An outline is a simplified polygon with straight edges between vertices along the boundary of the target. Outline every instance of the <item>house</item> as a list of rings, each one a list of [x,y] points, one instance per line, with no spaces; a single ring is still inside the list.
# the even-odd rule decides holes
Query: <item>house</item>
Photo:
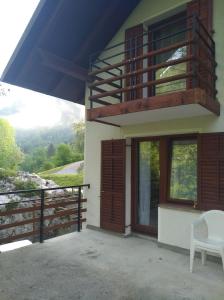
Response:
[[[189,249],[190,239],[190,224],[204,211],[212,209],[224,209],[224,159],[223,58],[224,41],[222,32],[224,25],[223,13],[224,5],[223,0],[162,0],[154,1],[148,0],[110,1],[96,0],[58,1],[56,6],[55,1],[48,0],[41,2],[2,77],[3,81],[86,105],[85,177],[85,183],[89,183],[91,187],[87,192],[88,204],[87,225],[124,234],[135,232],[157,237],[159,243]]]

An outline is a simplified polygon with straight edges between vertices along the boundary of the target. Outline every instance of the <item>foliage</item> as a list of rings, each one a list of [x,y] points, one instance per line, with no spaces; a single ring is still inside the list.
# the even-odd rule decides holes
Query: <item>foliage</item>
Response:
[[[47,153],[46,149],[42,147],[37,147],[39,148],[34,149],[32,153],[29,155],[25,155],[25,158],[22,164],[21,165],[21,169],[25,171],[32,172],[37,172],[42,170],[44,166],[47,161]]]
[[[34,182],[30,180],[21,180],[17,179],[14,181],[15,189],[16,190],[29,190],[38,189],[38,185]],[[37,192],[32,192],[28,193],[20,194],[21,195],[24,197],[31,197],[37,195]]]
[[[11,170],[0,168],[0,180],[3,180],[8,178],[9,177],[14,177],[16,176],[16,172],[15,170]]]
[[[15,139],[14,131],[12,127],[9,123],[9,122],[3,119],[0,119],[0,168],[15,170],[21,162],[23,157],[22,153],[16,144]]]
[[[16,202],[12,202],[14,201],[10,202],[9,202],[5,204],[5,207],[6,211],[9,211],[14,209],[18,207],[18,203]]]
[[[74,154],[73,155],[73,162],[81,161],[84,160],[84,154],[82,153],[76,153]]]
[[[49,154],[48,149],[43,147],[39,147],[33,150],[30,154],[26,154],[24,160],[21,165],[21,169],[24,171],[33,172],[39,173],[37,172],[44,172],[42,171],[53,169],[54,167],[58,167],[63,166],[70,163],[78,161],[83,160],[83,153],[76,153],[74,154],[72,149],[70,145],[68,144],[59,144],[56,149],[56,151],[55,155],[49,156]]]
[[[71,127],[66,126],[56,126],[52,128],[46,128],[24,129],[17,129],[16,132],[16,139],[17,143],[25,154],[30,154],[33,152],[35,148],[39,148],[41,147],[45,148],[49,148],[51,144],[55,147],[60,144],[63,143],[71,143],[74,137],[74,133]],[[52,152],[50,156],[54,155],[54,152],[52,155]],[[52,151],[53,149],[49,150]]]
[[[54,156],[55,154],[55,147],[53,143],[50,143],[47,149],[47,156],[50,157]]]
[[[75,153],[84,153],[84,147],[85,129],[85,123],[82,121],[79,122],[74,124],[73,126],[75,134],[75,140],[73,144],[73,148]]]
[[[57,185],[62,186],[79,185],[83,184],[83,173],[79,173],[81,174],[68,174],[64,175],[60,174],[55,174],[41,175],[42,178],[50,180],[53,180]]]
[[[23,149],[25,153],[25,158],[21,165],[21,170],[25,171],[38,173],[68,164],[73,162],[80,161],[84,159],[84,135],[85,129],[84,122],[80,122],[74,125],[74,130],[62,127],[56,127],[53,129],[47,129],[43,132],[41,128],[38,131],[34,130],[21,130],[17,131],[17,140]],[[64,140],[66,142],[58,142]]]
[[[72,150],[70,145],[66,144],[60,144],[57,148],[55,157],[54,158],[55,165],[58,166],[64,165],[73,162],[73,155]]]
[[[53,168],[54,168],[54,163],[50,161],[46,161],[43,165],[43,169],[45,170],[49,170]]]
[[[14,182],[14,183],[16,190],[26,190],[37,189],[38,187],[38,185],[34,182],[30,180],[22,180],[16,179]]]

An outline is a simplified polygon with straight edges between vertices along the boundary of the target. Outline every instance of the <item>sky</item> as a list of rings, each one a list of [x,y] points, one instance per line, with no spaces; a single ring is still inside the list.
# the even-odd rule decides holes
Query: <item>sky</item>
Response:
[[[0,84],[6,91],[6,96],[0,96],[0,118],[4,118],[8,120],[14,128],[23,128],[50,127],[56,125],[67,125],[84,119],[84,107],[70,102],[31,91],[10,85],[2,83]],[[1,38],[0,49],[0,77],[2,73],[19,41],[39,2],[39,0],[0,0],[1,13],[0,24],[0,34]]]

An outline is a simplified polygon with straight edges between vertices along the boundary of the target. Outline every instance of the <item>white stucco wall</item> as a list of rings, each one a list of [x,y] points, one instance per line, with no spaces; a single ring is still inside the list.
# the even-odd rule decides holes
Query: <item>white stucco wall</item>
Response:
[[[224,0],[214,0],[213,18],[214,22],[214,39],[216,43],[216,60],[218,64],[216,71],[218,78],[216,87],[218,91],[218,99],[221,105],[221,113],[220,117],[213,116],[189,118],[183,119],[179,115],[175,119],[170,121],[156,122],[150,122],[143,124],[119,128],[87,121],[86,127],[85,162],[85,183],[91,183],[91,189],[85,193],[88,199],[87,210],[87,223],[96,226],[100,226],[100,190],[101,140],[147,136],[197,132],[219,132],[224,131],[224,111],[223,107],[224,89],[224,85],[223,81],[224,75],[224,61],[223,57],[224,41],[223,35],[224,21],[223,15],[224,7]],[[198,211],[190,212],[172,209],[159,208],[159,236],[158,238],[160,242],[189,249],[189,239],[190,225],[198,216]],[[162,14],[165,16],[170,11],[174,11],[188,2],[185,0],[160,0],[156,1],[142,0],[111,41],[110,45],[120,42],[124,39],[125,29],[143,22],[151,22],[156,19]],[[126,166],[127,177],[126,180],[126,226],[130,225],[130,208],[131,204],[130,193],[130,147],[127,151]],[[86,97],[86,105],[88,108],[88,97],[89,93],[87,88]]]
[[[158,241],[162,243],[187,249],[190,249],[190,235],[191,225],[198,217],[202,213],[196,210],[188,211],[182,209],[173,209],[169,208],[159,207],[158,216]]]

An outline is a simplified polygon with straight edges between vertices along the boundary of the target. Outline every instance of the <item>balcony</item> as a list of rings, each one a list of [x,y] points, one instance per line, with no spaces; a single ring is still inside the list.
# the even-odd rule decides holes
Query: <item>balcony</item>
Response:
[[[7,197],[7,201],[0,199],[0,226],[0,245],[3,244],[6,249],[8,242],[10,248],[15,241],[19,241],[27,239],[32,243],[39,241],[41,243],[50,238],[73,231],[81,232],[82,224],[86,221],[85,214],[87,210],[85,206],[87,199],[83,197],[84,188],[90,188],[90,185],[84,184],[85,185],[59,187],[43,189],[25,190],[20,191],[2,192],[0,193],[0,197]]]
[[[73,299],[103,299],[197,299],[223,299],[223,271],[222,266],[208,260],[206,266],[202,266],[199,259],[195,260],[195,267],[193,275],[189,271],[189,255],[177,253],[158,247],[154,241],[133,237],[125,238],[88,229],[81,232],[68,234],[48,240],[43,244],[33,245],[6,253],[0,253],[0,263],[1,267],[0,278],[1,299],[8,300],[15,299],[19,300],[60,299],[66,300]]]
[[[90,58],[89,87],[90,91],[89,104],[87,111],[87,120],[111,124],[119,126],[172,119],[191,117],[209,115],[219,116],[220,112],[220,105],[216,98],[216,79],[215,70],[216,66],[215,55],[215,43],[211,36],[197,17],[198,16],[182,16],[181,18],[166,22],[159,26],[150,29],[142,34],[107,48],[101,53],[95,53]],[[167,35],[162,31],[166,28],[171,28]]]

